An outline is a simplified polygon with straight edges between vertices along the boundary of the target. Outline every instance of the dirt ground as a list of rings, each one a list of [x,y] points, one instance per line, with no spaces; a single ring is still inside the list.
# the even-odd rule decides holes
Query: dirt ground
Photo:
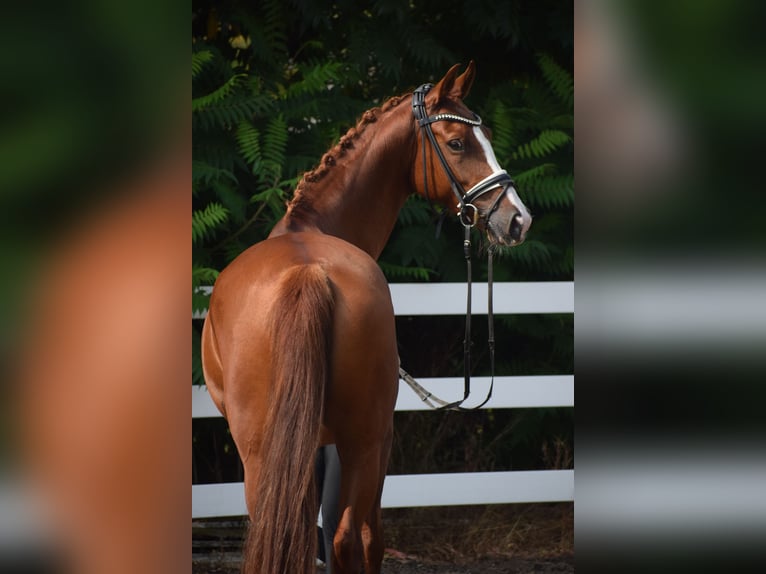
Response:
[[[551,574],[574,573],[573,556],[546,560],[538,560],[507,557],[483,558],[476,559],[464,564],[455,564],[422,560],[402,560],[385,556],[382,570],[384,574]],[[193,574],[238,574],[240,564],[237,558],[222,562],[194,561],[193,568]],[[326,570],[322,567],[317,567],[317,574],[325,574]]]
[[[455,564],[423,561],[407,562],[401,562],[389,559],[384,560],[383,572],[387,574],[519,574],[536,573],[543,574],[566,573],[574,573],[573,557],[544,560],[523,559],[510,557],[486,557],[472,560],[464,564]]]
[[[532,574],[574,573],[573,503],[508,505],[384,510],[384,528],[387,547],[383,567],[384,574]],[[241,544],[246,526],[245,520],[193,521],[193,574],[233,574],[239,572]],[[324,574],[324,568],[318,566],[317,573]]]

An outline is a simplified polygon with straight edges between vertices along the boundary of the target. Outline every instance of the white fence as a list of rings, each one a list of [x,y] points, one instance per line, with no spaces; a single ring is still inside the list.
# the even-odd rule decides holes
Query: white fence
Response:
[[[569,501],[574,500],[574,470],[552,470],[548,471],[527,471],[402,475],[391,475],[386,478],[382,501],[383,508],[426,506]],[[556,375],[551,376],[530,376],[496,377],[492,400],[482,408],[574,407],[574,375]],[[495,314],[554,313],[574,313],[574,282],[527,282],[523,283],[498,283],[494,285],[494,310]],[[400,315],[461,315],[465,313],[465,284],[391,284],[395,314]],[[218,484],[192,485],[192,518],[246,515],[243,483],[224,483]],[[463,378],[418,379],[429,390],[445,400],[462,398]],[[210,399],[205,387],[192,387],[192,417],[197,418],[221,416]],[[397,411],[430,410],[405,383],[400,382],[400,390],[396,406]],[[487,284],[474,284],[472,292],[473,314],[487,314]],[[480,402],[485,397],[489,382],[488,377],[474,377],[472,381],[472,395],[466,406],[471,406],[470,400]],[[498,353],[502,353],[502,341],[498,341]]]

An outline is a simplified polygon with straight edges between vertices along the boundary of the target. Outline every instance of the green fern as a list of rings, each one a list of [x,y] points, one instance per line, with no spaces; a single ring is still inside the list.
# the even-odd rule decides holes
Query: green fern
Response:
[[[216,202],[211,202],[206,206],[204,210],[195,210],[192,215],[192,240],[193,244],[197,244],[200,240],[205,239],[211,236],[215,229],[219,227],[228,220],[229,214],[228,210],[222,205]]]
[[[432,217],[432,212],[426,200],[417,195],[413,195],[406,201],[399,214],[398,220],[402,224],[407,226],[414,225],[428,225]]]
[[[209,185],[212,181],[220,179],[228,179],[236,185],[238,183],[236,177],[231,170],[219,168],[208,163],[202,160],[192,160],[192,178],[193,190],[196,190],[198,185]]]
[[[204,267],[196,265],[193,265],[192,270],[192,279],[195,285],[202,286],[208,286],[213,284],[218,277],[219,271],[209,267]]]
[[[288,20],[285,10],[286,4],[281,0],[262,0],[254,5],[258,7],[252,13],[248,12],[241,14],[242,21],[250,31],[252,43],[248,53],[259,62],[278,69],[278,64],[285,61],[288,57],[286,24]]]
[[[513,159],[520,159],[543,158],[572,141],[572,137],[560,130],[543,130],[539,135],[528,142],[518,146],[512,156]]]
[[[449,52],[444,50],[444,47],[429,34],[424,32],[422,24],[414,21],[408,18],[403,18],[397,27],[397,33],[401,43],[416,62],[425,67],[435,69],[439,67],[455,61],[455,57]],[[400,61],[396,61],[393,65],[400,67],[401,65]],[[393,67],[390,63],[388,67]]]
[[[284,12],[285,10],[285,3],[281,0],[261,0],[263,9],[262,21],[264,25],[263,32],[265,38],[271,46],[277,47],[278,49],[286,45],[287,41],[287,36],[285,24],[286,20]]]
[[[542,207],[547,209],[554,208],[563,208],[572,205],[574,198],[574,176],[571,174],[566,174],[534,179],[526,183],[524,187],[525,195],[525,199],[530,207]]]
[[[517,145],[519,136],[519,126],[524,124],[522,119],[518,117],[518,111],[505,104],[502,99],[497,99],[490,110],[487,118],[491,126],[493,135],[492,146],[495,152],[498,157],[509,157]]]
[[[552,256],[550,247],[541,241],[533,239],[527,239],[525,242],[518,246],[509,249],[505,248],[497,249],[498,259],[509,259],[531,268],[544,268],[550,264]]]
[[[243,81],[247,77],[243,74],[237,74],[232,76],[219,87],[210,93],[196,98],[192,98],[192,112],[199,112],[211,108],[214,104],[219,104],[227,99]]]
[[[193,264],[192,271],[192,313],[198,313],[207,310],[211,291],[209,287],[213,285],[219,274],[218,270],[207,267],[203,267]]]
[[[282,176],[282,168],[285,157],[285,152],[288,139],[288,135],[287,124],[281,114],[270,119],[266,126],[263,136],[262,153],[263,162],[259,175],[260,181],[265,183],[269,182],[274,184],[280,180]]]
[[[283,94],[284,99],[292,99],[299,97],[315,95],[328,90],[328,84],[337,82],[341,74],[343,66],[340,62],[330,62],[326,63],[315,63],[311,65],[302,67],[300,70],[301,79],[290,84]]]
[[[531,184],[536,180],[557,173],[557,168],[556,164],[550,163],[544,163],[514,174],[513,179],[517,185],[525,187]]]
[[[544,78],[556,95],[571,109],[574,103],[574,83],[572,75],[560,66],[547,54],[538,54],[538,63]]]
[[[286,196],[285,189],[289,187],[283,181],[283,185],[279,185],[271,187],[257,193],[250,198],[251,203],[263,204],[268,208],[271,215],[275,220],[280,218],[284,214],[285,208],[285,202]]]
[[[204,113],[193,114],[193,119],[205,130],[218,129],[229,130],[241,123],[265,112],[268,108],[261,99],[239,96],[233,96],[222,101],[209,103],[204,108]]]
[[[213,60],[213,55],[211,51],[207,50],[203,50],[192,53],[192,77],[193,79],[197,77],[205,66]]]
[[[260,135],[257,129],[248,121],[244,121],[239,124],[235,135],[240,153],[251,169],[252,173],[256,173],[259,169],[261,161],[261,153],[259,139]]]
[[[248,199],[237,185],[233,185],[229,180],[222,179],[211,182],[210,189],[215,192],[216,197],[228,212],[228,222],[239,224],[243,223],[247,217],[247,212],[249,205]]]

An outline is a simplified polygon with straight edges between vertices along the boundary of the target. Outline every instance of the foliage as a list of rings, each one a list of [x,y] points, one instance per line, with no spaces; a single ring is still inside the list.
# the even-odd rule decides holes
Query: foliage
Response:
[[[574,89],[572,75],[546,54],[538,54],[536,58],[540,75],[513,79],[494,88],[495,93],[513,94],[511,98],[496,98],[492,100],[488,116],[491,120],[494,133],[493,146],[500,163],[514,166],[514,180],[525,202],[534,215],[533,232],[525,243],[517,248],[500,250],[500,260],[506,259],[526,269],[543,271],[549,278],[568,279],[573,270],[572,227],[572,208],[574,199],[573,152],[573,111]]]
[[[527,244],[500,256],[514,264],[513,273],[500,271],[499,279],[570,279],[572,271],[571,247],[573,86],[571,65],[560,56],[570,56],[568,31],[563,23],[571,16],[549,1],[522,8],[502,3],[457,0],[436,6],[429,2],[410,4],[385,0],[359,3],[293,0],[288,4],[272,0],[248,7],[201,2],[194,6],[192,69],[193,97],[195,228],[195,263],[220,269],[245,247],[264,238],[281,214],[298,178],[350,127],[361,112],[388,97],[440,76],[454,61],[478,60],[478,81],[469,102],[492,128],[498,159],[514,175],[522,198],[535,211],[534,231]],[[435,238],[428,204],[414,199],[406,204],[380,265],[391,280],[464,280],[459,267],[447,260],[460,242],[461,226],[449,220],[440,239]],[[542,22],[564,18],[555,38]],[[469,40],[468,53],[459,53],[453,38]],[[502,63],[504,54],[515,62],[511,73]],[[531,38],[539,38],[540,51]]]

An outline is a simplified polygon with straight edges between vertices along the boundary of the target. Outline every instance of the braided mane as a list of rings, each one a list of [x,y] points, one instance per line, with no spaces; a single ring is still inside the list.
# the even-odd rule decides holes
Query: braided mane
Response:
[[[323,179],[340,158],[344,157],[350,149],[354,148],[355,142],[370,124],[375,123],[379,117],[397,106],[403,101],[407,100],[407,95],[394,96],[385,101],[380,107],[373,108],[364,112],[354,127],[350,128],[340,139],[337,144],[323,155],[318,166],[304,173],[295,190],[293,198],[288,204],[289,210],[301,207],[305,199],[305,192],[311,188],[311,184],[318,182]]]

